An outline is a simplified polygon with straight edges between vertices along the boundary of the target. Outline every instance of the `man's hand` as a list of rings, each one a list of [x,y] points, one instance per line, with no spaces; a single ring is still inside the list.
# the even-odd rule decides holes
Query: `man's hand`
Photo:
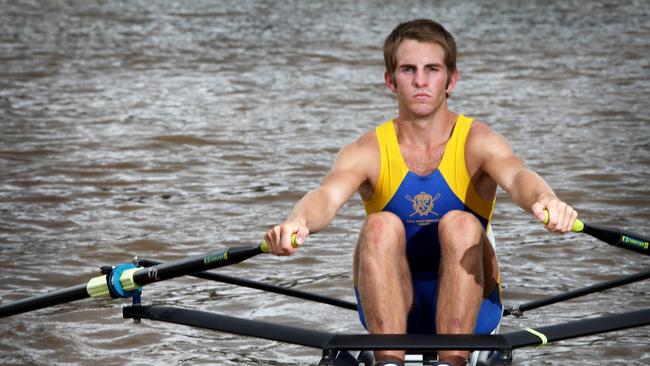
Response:
[[[546,223],[545,227],[548,231],[558,233],[565,233],[570,232],[577,217],[577,211],[572,208],[571,206],[555,197],[544,197],[532,205],[531,209],[534,215],[540,222],[544,223],[546,219],[545,209],[548,211],[548,223]]]
[[[296,233],[296,242],[298,246],[302,245],[309,234],[309,231],[304,222],[290,220],[275,226],[267,231],[264,238],[269,247],[270,252],[275,255],[282,256],[288,256],[293,254],[297,250],[291,244],[291,238],[292,234]]]

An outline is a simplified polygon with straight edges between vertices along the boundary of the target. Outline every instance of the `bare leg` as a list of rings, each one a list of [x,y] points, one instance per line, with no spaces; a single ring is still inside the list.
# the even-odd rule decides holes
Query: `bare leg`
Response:
[[[405,334],[407,329],[407,316],[412,304],[413,296],[409,267],[406,259],[405,232],[401,220],[394,214],[387,212],[381,212],[368,216],[362,228],[355,252],[354,266],[353,271],[354,283],[359,293],[368,331],[372,334]],[[376,360],[398,359],[403,361],[405,352],[401,351],[375,351]]]
[[[471,334],[474,330],[479,309],[484,297],[488,295],[496,286],[498,273],[496,257],[493,249],[480,222],[470,213],[459,211],[451,211],[444,216],[439,225],[439,233],[441,252],[439,282],[439,289],[436,320],[437,334]],[[450,362],[455,365],[464,365],[469,355],[469,351],[440,351],[439,356],[440,360]]]

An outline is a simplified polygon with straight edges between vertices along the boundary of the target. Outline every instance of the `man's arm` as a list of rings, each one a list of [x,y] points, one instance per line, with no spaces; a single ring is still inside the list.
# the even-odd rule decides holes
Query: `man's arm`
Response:
[[[336,158],[330,171],[325,177],[319,187],[303,196],[295,205],[289,217],[282,223],[268,230],[265,236],[265,240],[268,244],[272,253],[278,255],[290,255],[296,250],[290,245],[292,233],[296,233],[298,245],[303,243],[308,234],[320,231],[326,227],[333,219],[336,213],[370,176],[370,168],[373,155],[369,142],[371,137],[369,133],[353,143],[342,148]]]
[[[558,232],[569,232],[577,217],[577,212],[569,205],[558,198],[550,186],[536,173],[525,167],[520,158],[515,155],[505,138],[491,130],[486,124],[477,123],[472,128],[468,142],[470,147],[468,152],[480,162],[480,168],[485,172],[501,187],[510,194],[512,198],[520,207],[534,215],[539,221],[543,222],[545,218],[544,210],[549,210],[549,221],[546,227],[549,231]]]

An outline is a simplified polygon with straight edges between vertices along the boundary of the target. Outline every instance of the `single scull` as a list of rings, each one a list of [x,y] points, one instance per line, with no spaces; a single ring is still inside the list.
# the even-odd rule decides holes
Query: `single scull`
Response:
[[[133,298],[133,304],[123,308],[123,317],[137,320],[148,319],[266,339],[320,349],[323,353],[319,365],[353,366],[372,362],[371,350],[398,349],[426,355],[420,364],[427,364],[426,356],[442,349],[458,349],[484,352],[484,356],[475,365],[507,365],[511,363],[513,350],[521,347],[536,346],[567,339],[650,325],[650,308],[547,326],[491,335],[390,335],[342,334],[306,329],[213,313],[167,306],[145,306],[140,303],[141,289],[145,285],[186,275],[274,292],[348,309],[355,310],[356,304],[296,290],[263,284],[253,281],[238,279],[205,271],[237,263],[262,253],[269,252],[266,243],[250,247],[236,247],[165,263],[141,259],[111,267],[102,267],[102,274],[83,284],[6,304],[0,305],[0,318],[91,297],[96,298]],[[520,316],[525,311],[650,278],[650,269],[642,272],[517,306],[504,308],[504,315]],[[591,235],[609,244],[649,255],[648,240],[640,235],[620,230],[591,226],[579,221],[572,231]]]

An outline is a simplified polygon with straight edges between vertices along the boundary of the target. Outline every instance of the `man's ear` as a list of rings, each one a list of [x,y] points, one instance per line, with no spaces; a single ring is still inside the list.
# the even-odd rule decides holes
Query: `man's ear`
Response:
[[[385,85],[394,93],[398,92],[397,91],[397,88],[394,77],[394,74],[386,70],[384,74]]]
[[[452,94],[451,93],[454,89],[458,81],[458,74],[457,70],[454,70],[448,83],[446,90],[446,94],[448,95]]]

